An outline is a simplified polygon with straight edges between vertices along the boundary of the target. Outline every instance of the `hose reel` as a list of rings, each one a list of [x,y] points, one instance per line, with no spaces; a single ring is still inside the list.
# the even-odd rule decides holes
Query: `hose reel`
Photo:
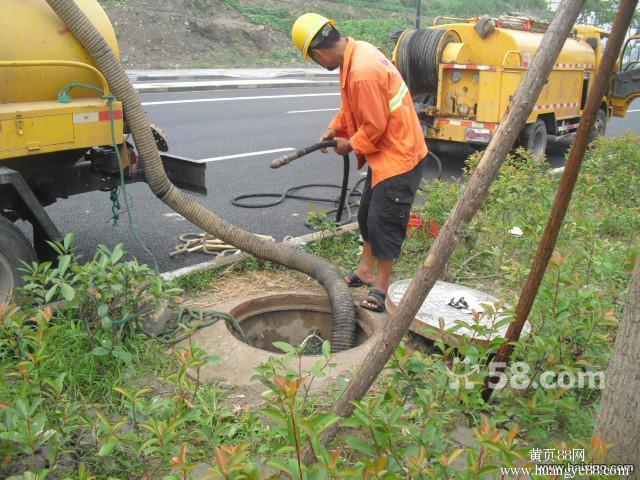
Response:
[[[450,43],[460,42],[460,38],[454,30],[430,29],[407,29],[399,35],[394,55],[394,61],[412,95],[427,94],[437,94],[439,66],[445,47]]]

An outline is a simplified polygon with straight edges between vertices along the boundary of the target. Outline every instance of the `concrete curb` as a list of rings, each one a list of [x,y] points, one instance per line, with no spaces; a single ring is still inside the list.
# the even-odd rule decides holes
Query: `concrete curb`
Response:
[[[311,77],[318,78],[322,77],[339,79],[338,72],[331,72],[318,68],[248,68],[246,69],[191,69],[169,70],[128,70],[127,74],[131,80],[136,82],[157,81],[222,80],[231,80],[235,79],[250,80],[256,80],[286,78],[302,78]]]
[[[220,82],[216,83],[199,83],[197,84],[185,82],[184,84],[172,84],[166,85],[158,84],[146,85],[142,83],[134,83],[134,88],[140,93],[153,93],[207,91],[245,89],[274,88],[309,87],[321,87],[338,86],[339,80],[307,81],[299,80],[301,81],[285,81],[275,82],[271,81],[267,82],[252,81],[248,83],[224,83]]]
[[[177,81],[197,81],[212,80],[210,81],[239,79],[246,80],[280,79],[295,78],[315,78],[326,77],[328,80],[333,78],[338,79],[339,75],[329,75],[315,72],[313,73],[309,72],[300,74],[288,73],[266,77],[257,77],[255,78],[223,74],[185,75],[143,75],[129,74],[130,81],[139,82]]]
[[[201,272],[222,267],[244,261],[251,257],[249,253],[241,252],[235,255],[220,257],[213,260],[174,270],[159,274],[166,281],[170,281],[178,279],[194,273]],[[358,226],[357,221],[349,224],[341,226],[334,230],[324,230],[308,234],[298,237],[293,237],[285,241],[290,244],[301,246],[312,243],[321,239],[344,235],[358,230]]]

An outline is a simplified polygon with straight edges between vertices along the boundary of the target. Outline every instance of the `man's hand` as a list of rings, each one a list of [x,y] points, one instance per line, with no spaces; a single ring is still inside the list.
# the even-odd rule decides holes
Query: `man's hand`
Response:
[[[337,133],[335,129],[329,128],[324,133],[320,138],[319,141],[321,142],[333,140],[336,136],[336,132]],[[326,154],[329,150],[327,148],[323,148],[322,150],[321,148],[321,152]]]
[[[352,147],[349,139],[340,137],[336,137],[337,145],[334,149],[335,153],[339,155],[346,155],[353,151],[353,147]]]

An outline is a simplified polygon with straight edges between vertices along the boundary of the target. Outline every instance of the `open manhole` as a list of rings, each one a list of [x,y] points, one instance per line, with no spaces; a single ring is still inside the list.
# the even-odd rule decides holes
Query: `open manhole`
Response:
[[[200,348],[217,357],[217,361],[206,364],[197,372],[190,372],[191,376],[199,375],[199,379],[204,382],[225,381],[235,385],[261,388],[254,378],[257,367],[269,361],[270,357],[283,358],[284,354],[273,346],[273,341],[283,341],[293,345],[299,345],[312,334],[323,340],[331,338],[331,307],[327,295],[308,291],[287,291],[283,292],[269,292],[236,299],[224,304],[210,305],[207,309],[229,313],[236,319],[252,346],[244,342],[228,322],[217,322],[209,327],[198,330],[190,339],[184,341],[182,347],[187,346],[189,342],[197,342]],[[316,378],[311,382],[311,375],[307,380],[311,389],[317,392],[333,384],[338,377],[349,378],[359,368],[374,344],[374,336],[389,318],[385,315],[371,312],[356,308],[359,316],[357,345],[353,348],[332,354],[332,361],[325,371],[326,376]],[[319,358],[311,353],[296,360],[295,368],[309,373],[316,365]],[[318,354],[322,343],[318,340],[316,346]]]
[[[233,308],[230,313],[236,319],[249,343],[254,348],[276,353],[283,353],[274,346],[274,342],[285,342],[294,346],[305,345],[305,354],[311,355],[320,354],[323,340],[331,340],[332,317],[330,305],[327,298],[319,295],[273,295],[265,297],[248,300]],[[366,311],[360,310],[356,334],[355,346],[363,344],[374,332],[374,321]],[[237,339],[244,341],[241,334],[236,331],[231,325],[227,324],[227,328]]]

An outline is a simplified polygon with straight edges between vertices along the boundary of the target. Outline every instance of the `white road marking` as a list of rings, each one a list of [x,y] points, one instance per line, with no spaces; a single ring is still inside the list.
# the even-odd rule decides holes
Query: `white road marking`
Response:
[[[223,160],[256,156],[283,152],[292,151],[296,148],[290,147],[268,150],[252,152],[237,154],[215,157],[207,158],[195,161],[198,163],[205,163]]]
[[[640,109],[636,109],[632,110],[628,110],[627,113],[633,113],[640,112]]]
[[[160,101],[142,102],[143,106],[176,104],[189,103],[221,102],[226,101],[255,100],[290,98],[318,97],[325,96],[339,96],[341,93],[315,93],[313,94],[296,94],[274,95],[253,96],[233,97],[211,98],[192,99],[172,100]]]
[[[325,109],[321,109],[305,110],[288,111],[285,113],[290,114],[304,113],[319,112],[333,111],[337,111],[340,109],[336,108],[329,108]]]

